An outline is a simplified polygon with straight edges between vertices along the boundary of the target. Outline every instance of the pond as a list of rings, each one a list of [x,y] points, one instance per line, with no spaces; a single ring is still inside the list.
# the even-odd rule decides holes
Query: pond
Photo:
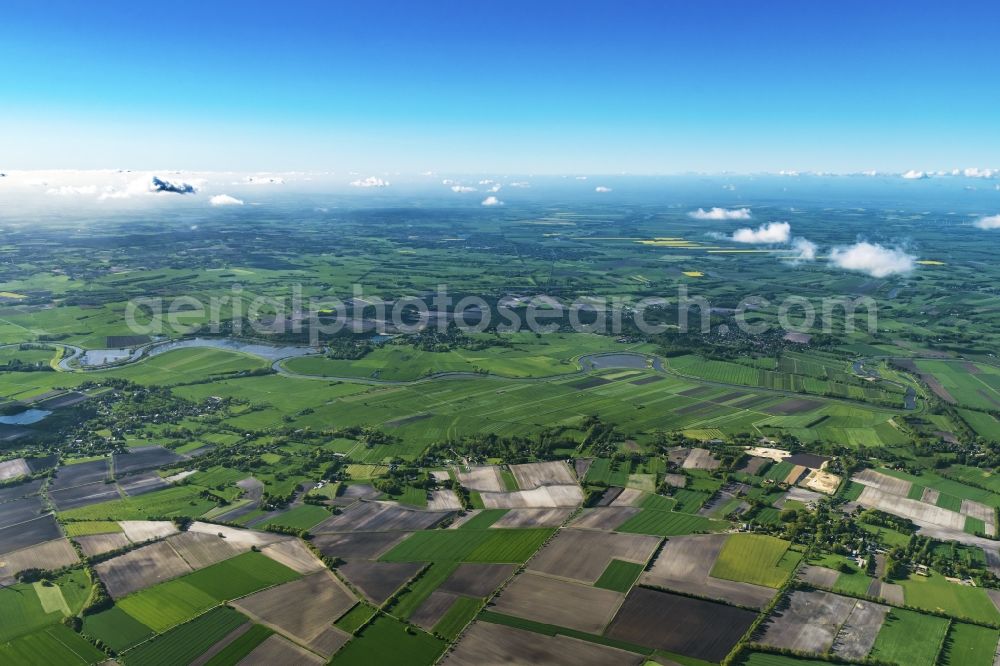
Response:
[[[585,370],[595,370],[600,369],[623,368],[645,369],[649,367],[648,356],[631,352],[619,352],[615,353],[586,355],[579,358],[580,366]],[[663,370],[662,365],[659,359],[654,357],[652,367],[657,370]]]
[[[51,414],[51,411],[39,409],[28,409],[17,414],[0,416],[0,424],[9,425],[30,425],[39,422]]]

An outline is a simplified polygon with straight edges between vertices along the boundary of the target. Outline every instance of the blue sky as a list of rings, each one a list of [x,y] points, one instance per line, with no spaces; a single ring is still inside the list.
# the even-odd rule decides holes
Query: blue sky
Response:
[[[235,2],[32,2],[6,1],[0,25],[0,168],[127,168],[359,170],[364,172],[669,173],[688,171],[893,170],[1000,166],[996,36],[1000,4],[983,2],[574,2],[295,2],[291,3]]]

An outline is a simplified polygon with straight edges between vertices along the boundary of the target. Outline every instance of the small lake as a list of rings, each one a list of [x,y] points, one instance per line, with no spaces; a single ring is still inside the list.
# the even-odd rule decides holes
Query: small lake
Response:
[[[579,360],[581,367],[585,370],[620,368],[629,369],[645,369],[649,367],[648,357],[642,354],[626,352],[599,354],[582,356]],[[652,367],[658,371],[663,369],[659,359],[654,357]]]
[[[39,422],[51,414],[51,411],[39,409],[29,409],[17,414],[11,415],[0,416],[0,424],[9,425],[30,425]]]
[[[249,343],[226,338],[193,338],[164,344],[156,346],[149,350],[147,355],[151,357],[173,350],[188,348],[213,348],[246,353],[272,361],[316,353],[315,349],[310,347],[288,346],[277,346],[260,343]]]

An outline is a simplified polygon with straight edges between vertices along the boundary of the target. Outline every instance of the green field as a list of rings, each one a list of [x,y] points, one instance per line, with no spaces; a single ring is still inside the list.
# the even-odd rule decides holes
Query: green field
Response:
[[[217,505],[199,496],[201,489],[194,486],[180,486],[165,489],[125,499],[108,501],[59,513],[68,520],[88,520],[93,521],[116,520],[141,520],[152,516],[165,517],[182,516],[197,517]]]
[[[116,605],[139,622],[161,633],[219,604],[219,600],[180,579],[159,584],[119,600]]]
[[[66,626],[56,624],[47,628],[23,635],[12,640],[0,642],[0,663],[9,664],[67,665],[72,666],[79,664],[93,664],[103,661],[108,657]]]
[[[788,578],[801,558],[800,554],[789,549],[790,542],[764,535],[746,534],[733,534],[726,541],[711,571],[711,576],[723,579],[750,583],[775,588],[780,587]]]
[[[444,650],[446,646],[444,642],[418,629],[410,627],[386,616],[380,616],[365,628],[361,634],[353,639],[334,655],[330,663],[339,666],[369,666],[373,664],[393,664],[393,666],[430,666]]]
[[[1000,369],[990,365],[980,363],[952,362],[941,360],[917,360],[916,364],[920,371],[933,375],[945,390],[957,404],[981,410],[996,411],[1000,406]]]
[[[365,602],[360,602],[336,621],[335,626],[344,631],[353,634],[369,620],[377,611],[375,607]]]
[[[454,640],[466,625],[472,621],[482,606],[482,600],[466,597],[458,597],[445,614],[434,627],[433,633],[441,636],[448,640]]]
[[[63,525],[67,536],[72,537],[122,532],[122,529],[118,523],[113,521],[88,521],[84,522],[69,522]]]
[[[274,525],[295,529],[308,530],[331,516],[330,511],[323,507],[309,504],[305,504],[294,508],[276,517],[268,519],[267,524]]]
[[[939,663],[943,666],[992,666],[1000,637],[1000,630],[956,622],[950,628]]]
[[[118,606],[114,606],[109,609],[96,614],[84,616],[83,633],[101,641],[116,651],[120,652],[139,643],[153,635],[153,630],[140,622],[127,613]]]
[[[892,662],[904,666],[934,666],[941,646],[948,628],[948,620],[894,607],[886,617],[869,656],[874,659]]]
[[[932,572],[930,576],[911,575],[907,580],[897,581],[904,589],[905,601],[909,606],[946,613],[957,618],[967,618],[986,623],[1000,623],[1000,614],[986,593],[982,588],[950,583],[942,575]]]
[[[457,529],[462,530],[480,530],[487,529],[505,515],[509,511],[506,509],[484,509],[460,525]]]
[[[385,561],[474,562],[521,563],[528,559],[553,532],[549,529],[513,529],[495,530],[460,529],[456,530],[437,530],[416,532],[380,558]]]
[[[429,565],[415,581],[409,584],[406,591],[402,593],[398,601],[392,608],[392,614],[402,619],[408,619],[431,594],[439,586],[445,581],[458,566],[458,562],[437,562]]]
[[[627,593],[643,571],[643,565],[631,562],[613,559],[600,577],[594,584],[595,587]]]
[[[0,588],[0,642],[61,622],[64,617],[79,612],[90,591],[89,579],[84,569],[75,569],[61,576],[53,581],[53,586],[44,586],[40,583],[20,583]]]
[[[676,536],[701,532],[718,532],[730,528],[730,523],[689,514],[649,509],[643,509],[640,513],[633,516],[616,529],[621,532],[645,534],[659,536]]]
[[[235,666],[261,643],[274,633],[270,628],[255,624],[242,634],[205,662],[205,666]]]
[[[127,652],[120,658],[123,663],[139,666],[169,666],[189,663],[202,654],[209,648],[248,620],[233,609],[224,606],[216,608],[145,643],[134,649]]]

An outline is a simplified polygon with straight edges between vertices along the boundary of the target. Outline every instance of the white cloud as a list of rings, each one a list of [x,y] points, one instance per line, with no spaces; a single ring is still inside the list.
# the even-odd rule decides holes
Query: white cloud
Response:
[[[244,201],[226,194],[220,194],[210,197],[210,204],[213,206],[224,206],[243,205]]]
[[[732,236],[732,240],[736,242],[756,244],[783,243],[787,243],[790,237],[790,224],[786,222],[771,222],[763,225],[756,229],[744,228],[735,231]]]
[[[906,179],[915,180],[924,179],[928,178],[928,174],[923,171],[913,170],[912,169],[902,174],[901,178]]]
[[[974,222],[974,226],[986,230],[1000,229],[1000,214],[996,214],[998,215],[986,216],[981,217]]]
[[[726,209],[719,207],[714,207],[707,211],[701,208],[688,213],[691,218],[702,220],[747,220],[751,219],[751,212],[749,208],[730,209]]]
[[[530,188],[531,186],[529,182],[523,181],[517,181],[509,183],[509,187],[520,188]]]
[[[818,247],[815,243],[804,238],[795,238],[792,243],[792,247],[797,253],[793,258],[798,261],[813,261],[816,257]]]
[[[450,188],[453,192],[460,193],[466,193],[473,192],[477,191],[475,187],[459,185],[454,185]]]
[[[375,176],[370,176],[363,179],[359,179],[351,182],[350,185],[354,187],[367,188],[380,188],[387,187],[391,184],[387,181]]]
[[[842,269],[862,272],[877,278],[883,278],[895,274],[904,274],[912,271],[915,266],[915,257],[898,248],[888,248],[881,245],[867,242],[859,242],[851,246],[835,248],[831,251],[831,264]]]
[[[594,191],[598,193],[605,193],[612,192],[612,188],[605,186],[599,186],[595,187]]]
[[[454,184],[455,182],[454,180],[450,179],[444,179],[441,181],[443,185],[449,186]]]
[[[478,182],[479,185],[491,185],[495,183],[495,181],[491,179],[483,179]]]
[[[490,187],[488,191],[495,193],[500,191],[502,189],[502,185],[498,183]]]
[[[95,185],[73,186],[66,185],[61,187],[48,189],[46,193],[50,195],[64,196],[83,195],[91,195],[96,193],[97,189]]]
[[[497,198],[498,197],[493,196],[487,196],[481,203],[482,206],[500,206],[504,203]]]
[[[984,178],[988,179],[1000,175],[1000,170],[996,169],[982,169],[973,167],[971,168],[967,168],[962,171],[962,175],[971,178]]]

